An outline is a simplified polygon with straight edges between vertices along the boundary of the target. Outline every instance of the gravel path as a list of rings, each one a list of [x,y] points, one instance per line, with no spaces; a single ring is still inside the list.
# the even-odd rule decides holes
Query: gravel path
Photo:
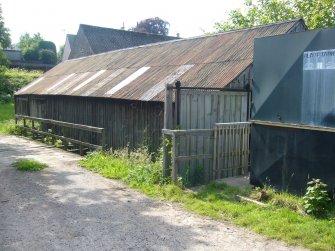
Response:
[[[12,136],[0,136],[0,251],[15,250],[303,250],[295,247],[291,247],[279,242],[268,240],[260,236],[234,226],[229,223],[216,221],[194,215],[182,209],[177,205],[153,200],[140,193],[136,192],[119,182],[103,178],[98,175],[85,170],[78,166],[79,156],[21,138]],[[47,163],[50,167],[40,172],[30,173],[17,171],[11,164],[18,158],[32,158]]]

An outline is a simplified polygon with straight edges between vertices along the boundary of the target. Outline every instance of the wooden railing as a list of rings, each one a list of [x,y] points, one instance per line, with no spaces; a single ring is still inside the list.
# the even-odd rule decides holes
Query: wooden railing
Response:
[[[56,139],[60,139],[63,143],[63,147],[66,151],[69,143],[75,144],[79,146],[79,151],[82,156],[84,153],[84,147],[95,149],[100,149],[105,150],[106,142],[105,130],[102,128],[66,122],[48,119],[33,117],[22,115],[15,115],[16,126],[24,130],[25,134],[27,134],[27,130],[31,132],[34,139],[37,135],[48,136],[52,138],[52,142],[54,143]],[[87,142],[85,142],[82,136],[82,131],[86,131],[100,135],[100,144],[94,144]],[[75,139],[71,137],[67,136],[67,130],[74,129],[78,130],[79,139]],[[63,135],[59,135],[55,133],[57,130],[54,129],[57,127],[63,129],[58,132],[62,132]],[[39,128],[35,127],[37,121],[40,125]],[[22,119],[23,125],[18,124]],[[28,120],[31,123],[27,123]]]

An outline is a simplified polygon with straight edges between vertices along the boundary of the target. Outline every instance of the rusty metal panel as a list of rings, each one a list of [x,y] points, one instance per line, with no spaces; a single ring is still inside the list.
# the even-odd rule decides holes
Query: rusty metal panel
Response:
[[[194,87],[223,88],[235,80],[253,63],[253,44],[254,38],[287,33],[301,21],[294,20],[286,22],[227,32],[206,36],[176,40],[160,43],[118,50],[63,62],[44,74],[42,79],[28,88],[22,90],[16,94],[60,95],[102,97],[108,97],[120,99],[154,101],[163,101],[164,93],[161,87],[162,83],[173,83],[177,79],[172,77],[177,69],[190,65],[194,66],[176,77],[186,86]],[[151,67],[135,78],[130,77],[137,72],[145,67]]]

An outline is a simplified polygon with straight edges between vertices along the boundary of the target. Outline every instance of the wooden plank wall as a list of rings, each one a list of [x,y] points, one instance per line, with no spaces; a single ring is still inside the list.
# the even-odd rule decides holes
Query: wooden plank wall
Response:
[[[215,128],[216,123],[238,122],[247,121],[247,115],[248,103],[247,105],[248,96],[247,92],[232,92],[213,90],[185,90],[181,89],[181,101],[180,124],[178,129],[184,130],[197,129],[211,129]],[[179,135],[176,139],[178,156],[191,156],[213,154],[214,139],[213,135],[202,135],[187,134]],[[211,179],[212,173],[213,159],[194,159],[192,160],[180,160],[178,163],[178,172],[180,176],[186,177],[192,177],[191,185],[197,185],[194,183],[206,183]],[[203,178],[193,178],[201,176]]]
[[[213,90],[185,90],[181,89],[181,103],[180,122],[179,129],[213,129],[216,123],[241,122],[247,121],[247,102],[248,96],[247,92],[233,92]]]
[[[30,110],[28,115],[24,110],[17,109],[17,114],[20,114],[51,119],[73,123],[93,126],[105,128],[106,132],[106,143],[108,147],[117,148],[122,148],[127,146],[134,148],[144,145],[148,145],[150,151],[157,151],[161,144],[164,115],[164,106],[163,102],[147,102],[109,99],[101,98],[80,97],[58,96],[35,96],[33,95],[29,97]],[[99,139],[88,133],[83,137],[89,138],[89,142],[93,144],[97,143]],[[16,107],[22,107],[20,98],[16,96]],[[79,134],[74,129],[66,133],[73,134]]]

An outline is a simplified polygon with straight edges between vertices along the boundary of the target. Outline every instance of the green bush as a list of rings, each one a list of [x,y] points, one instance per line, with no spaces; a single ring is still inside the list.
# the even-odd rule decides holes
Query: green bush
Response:
[[[303,205],[306,212],[306,213],[317,216],[321,216],[325,214],[329,210],[330,204],[330,199],[325,188],[327,187],[327,185],[321,182],[320,179],[312,179],[314,180],[308,182],[307,185],[308,185],[306,193],[304,197],[303,198]]]
[[[44,63],[47,64],[56,64],[57,62],[57,57],[56,53],[51,50],[47,49],[41,49],[39,52],[39,60]]]
[[[23,50],[22,55],[23,55],[23,59],[27,61],[38,61],[39,57],[39,51],[37,46],[31,46],[33,47],[29,47]]]
[[[19,89],[31,82],[36,78],[43,74],[39,71],[30,71],[18,69],[5,69],[4,71],[0,71],[0,103],[7,103],[12,101],[14,93]]]
[[[38,45],[39,50],[44,50],[42,49],[50,50],[56,54],[56,47],[54,43],[50,41],[45,41],[43,40],[39,42]]]

